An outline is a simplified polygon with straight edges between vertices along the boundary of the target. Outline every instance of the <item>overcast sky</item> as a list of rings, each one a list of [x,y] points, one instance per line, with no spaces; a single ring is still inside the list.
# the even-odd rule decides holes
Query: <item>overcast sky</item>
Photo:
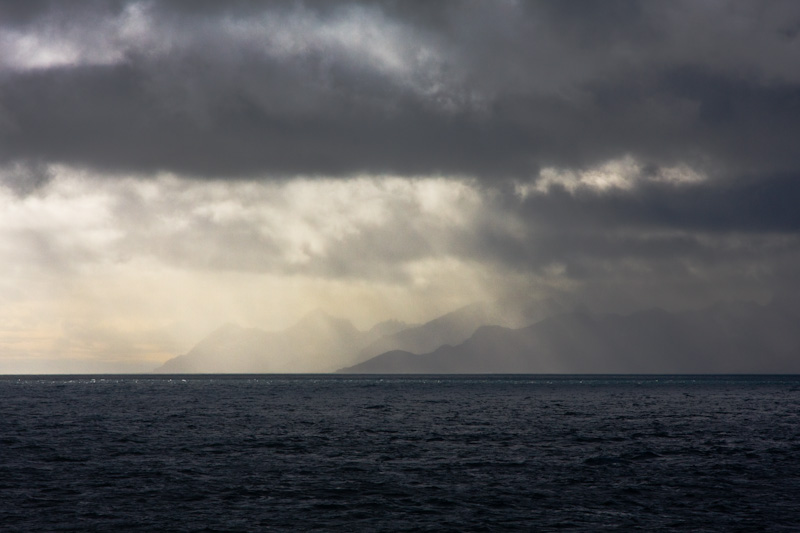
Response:
[[[505,297],[568,296],[597,310],[623,311],[652,306],[680,309],[737,298],[762,301],[798,289],[800,265],[800,3],[793,1],[468,1],[300,2],[16,1],[0,1],[0,372],[147,370],[187,348],[224,321],[278,330],[318,307],[365,328],[387,317],[419,322],[473,301]]]

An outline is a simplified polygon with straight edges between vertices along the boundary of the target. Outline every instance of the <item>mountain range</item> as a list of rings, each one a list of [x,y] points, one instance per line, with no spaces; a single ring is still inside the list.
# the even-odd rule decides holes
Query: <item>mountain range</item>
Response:
[[[208,336],[187,353],[169,360],[155,372],[174,373],[284,373],[324,372],[367,373],[727,373],[800,372],[800,307],[797,300],[779,298],[765,305],[745,302],[720,303],[699,310],[671,312],[655,308],[625,315],[578,310],[564,311],[564,305],[549,300],[516,307],[498,304],[472,304],[417,326],[395,321],[381,322],[368,331],[359,331],[348,321],[316,311],[284,331],[272,332],[226,324]]]
[[[283,331],[269,332],[255,328],[245,328],[232,324],[223,325],[200,342],[187,353],[169,360],[155,371],[162,373],[282,373],[327,372],[335,370],[345,364],[354,364],[360,361],[356,356],[363,347],[378,338],[404,328],[404,324],[397,322],[382,323],[366,332],[359,331],[347,320],[332,317],[319,311],[308,315],[294,325]]]
[[[794,302],[776,300],[767,305],[739,302],[719,304],[699,310],[673,313],[660,309],[650,309],[626,315],[591,313],[587,311],[575,311],[550,317],[527,327],[514,329],[497,326],[482,326],[465,342],[455,345],[444,345],[428,353],[418,354],[397,350],[385,353],[359,364],[340,370],[347,373],[753,373],[800,373],[800,307]]]
[[[410,325],[394,320],[382,322],[365,332],[357,330],[349,321],[333,317],[321,311],[313,312],[288,329],[277,332],[269,332],[255,328],[243,328],[233,324],[226,324],[213,332],[185,354],[169,360],[155,371],[162,373],[278,373],[329,372],[367,360],[386,351],[398,349],[421,352],[433,350],[445,343],[458,343],[464,341],[479,327],[486,324],[502,323],[501,313],[495,311],[496,306],[485,304],[473,304],[448,313],[422,325]]]

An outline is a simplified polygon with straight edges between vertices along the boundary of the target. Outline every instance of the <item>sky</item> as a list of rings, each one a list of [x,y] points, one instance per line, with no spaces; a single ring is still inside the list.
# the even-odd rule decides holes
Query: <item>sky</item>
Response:
[[[191,346],[223,322],[277,331],[317,308],[366,328],[385,318],[419,323],[472,302],[499,299],[569,298],[599,311],[625,312],[655,306],[676,310],[736,299],[760,301],[799,291],[800,279],[800,3],[793,1],[407,1],[0,1],[0,372],[147,371]]]

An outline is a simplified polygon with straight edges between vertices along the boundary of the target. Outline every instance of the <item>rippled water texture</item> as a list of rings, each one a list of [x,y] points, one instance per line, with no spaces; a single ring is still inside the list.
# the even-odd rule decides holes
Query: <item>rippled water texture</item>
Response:
[[[66,377],[0,377],[0,529],[7,531],[62,530],[223,531],[276,529],[309,530],[630,530],[755,531],[797,530],[800,513],[800,377],[352,377],[336,376]]]

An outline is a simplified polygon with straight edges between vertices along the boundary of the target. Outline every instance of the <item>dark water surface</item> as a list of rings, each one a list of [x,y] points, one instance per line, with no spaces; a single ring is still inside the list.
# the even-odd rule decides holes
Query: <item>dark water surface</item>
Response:
[[[479,531],[526,530],[800,531],[800,376],[607,376],[603,377],[481,376],[329,376],[188,376],[0,377],[0,531],[71,531],[434,530]]]

